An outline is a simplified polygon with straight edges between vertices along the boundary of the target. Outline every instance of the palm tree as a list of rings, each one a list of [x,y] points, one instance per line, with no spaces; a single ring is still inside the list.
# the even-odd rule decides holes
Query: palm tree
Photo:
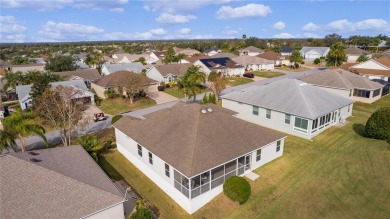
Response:
[[[47,145],[47,140],[44,134],[45,134],[45,129],[41,126],[36,124],[34,120],[35,119],[35,115],[31,112],[26,113],[20,110],[18,110],[7,117],[3,119],[3,121],[4,129],[8,131],[8,137],[13,137],[13,141],[17,137],[20,141],[22,146],[22,150],[24,153],[27,149],[26,144],[24,137],[25,137],[31,134],[36,134],[42,138],[46,145]]]
[[[79,138],[77,142],[97,161],[98,161],[98,156],[101,151],[102,151],[103,147],[104,146],[101,146],[97,137],[95,136],[91,136],[87,135],[80,138]]]
[[[347,56],[345,51],[345,47],[343,43],[339,42],[332,45],[328,54],[326,57],[326,65],[329,66],[340,66],[342,63],[347,61]]]
[[[180,63],[181,65],[181,60],[186,58],[188,56],[182,53],[178,53],[180,54],[176,55],[176,59],[178,64]]]
[[[190,66],[187,71],[186,74],[178,79],[178,85],[180,90],[183,90],[186,99],[188,94],[190,99],[192,97],[194,102],[196,99],[196,95],[200,89],[201,83],[204,83],[206,78],[205,74],[201,71],[199,66]]]
[[[3,86],[3,91],[6,92],[9,88],[16,89],[16,85],[17,86],[22,83],[22,76],[21,72],[14,72],[10,71],[6,73],[5,77],[4,77],[1,79],[2,83],[5,79],[6,83]]]
[[[3,130],[5,131],[0,131],[0,154],[3,150],[8,149],[12,149],[13,151],[17,151],[18,149],[17,145],[15,141],[15,140],[17,137],[14,133],[7,131],[9,130]]]

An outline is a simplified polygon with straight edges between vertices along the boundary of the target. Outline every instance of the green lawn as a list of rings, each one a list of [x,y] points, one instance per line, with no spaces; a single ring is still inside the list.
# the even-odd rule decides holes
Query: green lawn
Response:
[[[253,82],[253,80],[248,78],[242,77],[234,77],[230,78],[224,78],[225,81],[227,86],[236,86],[248,83]]]
[[[153,100],[148,98],[143,98],[136,101],[132,104],[129,103],[131,102],[127,99],[123,99],[118,97],[119,98],[111,99],[107,99],[103,100],[101,104],[98,108],[101,109],[104,113],[112,115],[118,114],[122,112],[132,111],[135,110],[140,109],[151,106],[156,104],[157,103]]]
[[[308,70],[308,68],[303,67],[300,65],[301,66],[297,69],[293,69],[288,66],[275,67],[278,69],[287,71],[292,72],[300,72]]]
[[[167,88],[163,91],[168,94],[178,98],[180,99],[185,97],[185,96],[182,90],[180,90],[177,86],[173,86],[175,87]]]
[[[355,103],[353,116],[348,119],[349,123],[341,128],[332,127],[310,141],[291,136],[286,139],[284,153],[282,157],[253,171],[261,176],[256,182],[250,182],[252,189],[252,194],[247,203],[241,206],[230,201],[223,194],[219,195],[207,205],[192,215],[186,213],[160,189],[116,151],[104,154],[101,159],[106,161],[105,165],[115,169],[112,174],[118,178],[118,174],[134,187],[136,191],[158,208],[162,217],[167,218],[198,218],[202,216],[206,218],[390,218],[390,142],[363,138],[361,134],[364,125],[370,115],[381,106],[389,106],[390,95],[372,104]]]
[[[255,76],[259,77],[268,78],[278,77],[284,75],[283,73],[271,71],[255,71],[253,72]]]

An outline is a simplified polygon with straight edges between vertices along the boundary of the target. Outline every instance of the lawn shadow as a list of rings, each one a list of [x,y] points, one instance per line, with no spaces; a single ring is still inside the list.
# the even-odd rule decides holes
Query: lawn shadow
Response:
[[[353,125],[353,129],[355,132],[356,133],[361,136],[364,137],[366,137],[365,130],[365,126],[362,124],[354,123]]]

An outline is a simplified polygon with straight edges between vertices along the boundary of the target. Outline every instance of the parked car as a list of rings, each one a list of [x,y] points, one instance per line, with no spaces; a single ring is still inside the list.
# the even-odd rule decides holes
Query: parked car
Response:
[[[243,76],[249,78],[254,78],[254,74],[252,73],[244,73]]]

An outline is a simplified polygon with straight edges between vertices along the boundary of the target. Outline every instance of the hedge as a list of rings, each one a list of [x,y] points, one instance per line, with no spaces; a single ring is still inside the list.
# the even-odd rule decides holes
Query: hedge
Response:
[[[379,109],[371,115],[366,124],[365,129],[366,136],[370,138],[379,139],[385,140],[390,139],[390,107],[382,107]]]
[[[251,189],[250,185],[248,181],[242,177],[234,176],[232,176],[225,181],[223,187],[223,191],[226,196],[233,201],[237,201],[240,205],[245,203],[249,198],[251,194]]]

